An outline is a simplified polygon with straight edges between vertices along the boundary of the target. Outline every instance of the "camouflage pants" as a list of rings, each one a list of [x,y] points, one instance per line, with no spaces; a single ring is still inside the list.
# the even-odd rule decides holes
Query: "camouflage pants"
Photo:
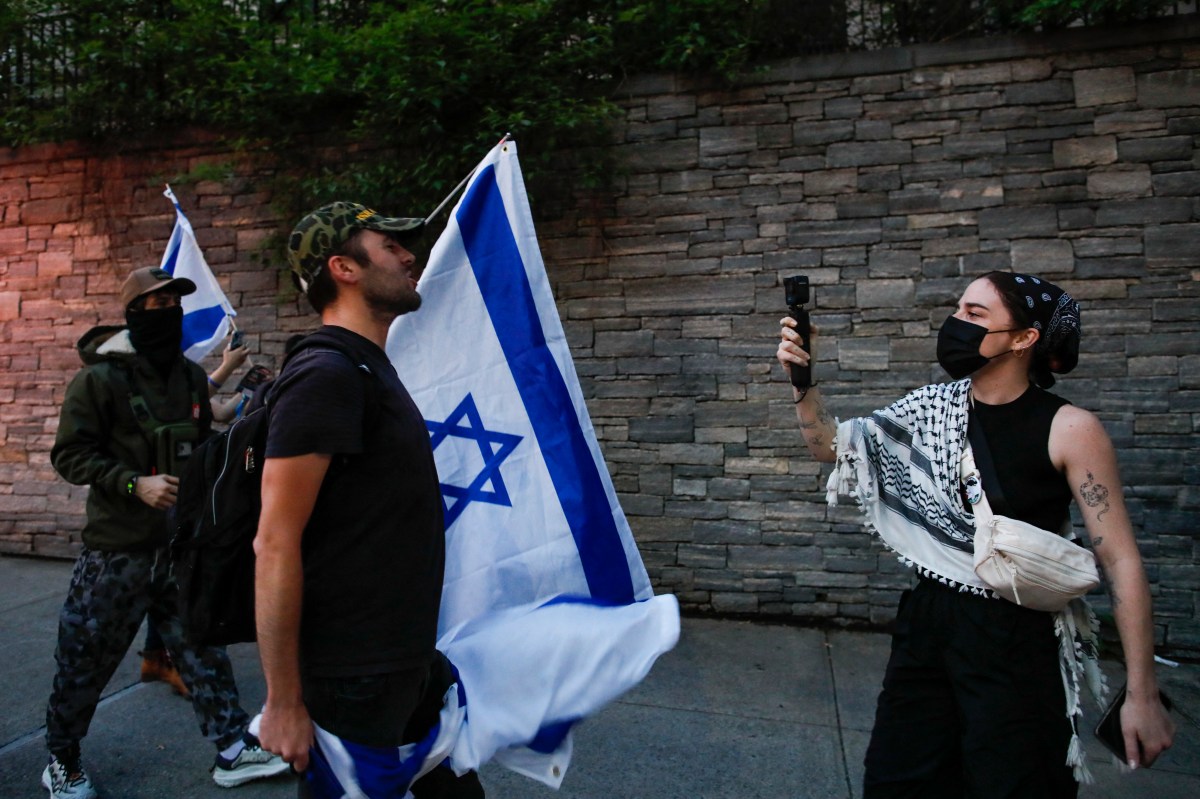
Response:
[[[169,574],[166,549],[137,552],[101,552],[84,549],[75,563],[69,590],[59,618],[58,641],[55,655],[57,667],[47,711],[47,747],[52,753],[76,752],[80,740],[86,735],[102,692],[133,641],[144,617],[148,616],[157,627],[191,696],[191,701],[203,735],[222,749],[240,739],[250,720],[240,705],[230,662],[224,649],[213,647],[193,648],[184,644],[183,629],[176,608],[177,587]]]

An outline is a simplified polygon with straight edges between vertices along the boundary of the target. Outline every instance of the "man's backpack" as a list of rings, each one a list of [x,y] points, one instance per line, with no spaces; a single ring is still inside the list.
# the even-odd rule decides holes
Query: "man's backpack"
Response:
[[[180,614],[186,636],[194,645],[215,646],[256,640],[254,593],[255,557],[253,547],[261,506],[261,481],[269,421],[269,403],[236,421],[227,430],[213,435],[196,448],[183,471],[173,515],[173,532],[170,549],[173,573],[178,586]]]
[[[186,638],[195,645],[216,646],[256,640],[255,603],[255,556],[253,548],[261,509],[261,486],[271,403],[269,386],[263,404],[224,430],[211,436],[196,448],[180,476],[179,493],[173,510],[170,551],[173,573],[179,589],[179,610]],[[343,354],[365,372],[372,384],[377,382],[364,362],[317,332],[290,353],[284,366],[303,349],[325,349]]]

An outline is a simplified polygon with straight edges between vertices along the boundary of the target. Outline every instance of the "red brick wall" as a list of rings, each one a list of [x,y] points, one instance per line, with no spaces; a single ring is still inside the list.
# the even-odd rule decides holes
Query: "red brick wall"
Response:
[[[222,172],[221,182],[175,181],[172,185],[210,265],[236,309],[254,359],[273,368],[288,334],[314,326],[316,318],[285,282],[281,291],[279,264],[272,256],[265,264],[263,243],[279,231],[260,167],[232,162],[226,144],[200,133],[183,142],[158,149],[109,154],[72,144],[39,146],[0,151],[0,199],[4,204],[0,235],[0,552],[68,555],[77,550],[86,488],[70,486],[56,476],[48,461],[65,386],[81,364],[73,345],[94,324],[119,324],[124,319],[115,295],[126,274],[134,268],[158,264],[174,223],[174,208],[161,192],[170,176]]]

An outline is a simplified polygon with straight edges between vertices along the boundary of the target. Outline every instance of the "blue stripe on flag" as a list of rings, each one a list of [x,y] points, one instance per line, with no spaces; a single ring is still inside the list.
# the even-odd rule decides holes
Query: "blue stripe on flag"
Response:
[[[566,721],[556,722],[540,728],[534,739],[527,744],[528,748],[540,754],[551,754],[558,750],[578,719]]]
[[[623,604],[635,601],[628,560],[601,477],[576,414],[571,395],[545,340],[532,290],[507,216],[492,164],[479,173],[460,205],[457,218],[464,245],[502,349],[521,396],[551,478],[574,539],[589,589],[594,597]]]
[[[181,247],[182,232],[180,227],[177,222],[167,246],[167,247],[161,267],[170,274],[174,276]]]
[[[196,343],[205,341],[211,338],[226,313],[220,305],[217,305],[189,312],[183,316],[183,336],[181,346],[181,351],[185,352]]]

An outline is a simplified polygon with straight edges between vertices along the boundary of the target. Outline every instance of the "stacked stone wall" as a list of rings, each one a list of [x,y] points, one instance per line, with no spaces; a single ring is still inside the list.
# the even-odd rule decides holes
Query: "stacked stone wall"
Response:
[[[783,62],[737,87],[698,84],[678,76],[646,76],[627,83],[617,97],[627,112],[616,142],[613,187],[551,209],[531,196],[547,266],[604,455],[655,584],[697,611],[867,624],[887,623],[912,575],[865,533],[855,507],[824,502],[827,472],[803,453],[786,379],[773,358],[784,302],[781,277],[805,273],[815,286],[814,318],[822,331],[816,374],[831,409],[843,418],[869,412],[942,375],[934,363],[934,333],[971,277],[996,268],[1044,274],[1081,300],[1085,332],[1079,369],[1060,381],[1055,391],[1100,415],[1117,448],[1127,500],[1155,594],[1156,641],[1172,651],[1200,651],[1200,343],[1200,148],[1200,23],[1184,17],[1163,26],[929,46]],[[67,556],[77,549],[84,491],[58,481],[47,461],[62,394],[78,363],[71,344],[92,324],[119,321],[114,292],[128,269],[157,261],[174,214],[160,194],[162,176],[225,171],[225,178],[175,186],[214,270],[239,311],[256,357],[271,366],[289,333],[312,326],[314,318],[278,279],[278,264],[262,264],[263,242],[280,230],[264,190],[267,168],[235,162],[218,140],[202,140],[109,156],[73,144],[0,152],[0,367],[0,552]]]
[[[815,288],[814,320],[821,328],[816,375],[831,410],[843,418],[870,412],[929,382],[947,379],[935,363],[935,333],[972,277],[997,268],[1045,275],[1081,300],[1085,332],[1080,366],[1054,390],[1099,415],[1116,445],[1131,513],[1153,586],[1158,642],[1177,650],[1200,648],[1200,524],[1200,342],[1200,287],[1195,280],[1200,259],[1200,27],[1191,25],[935,46],[789,62],[736,89],[694,84],[674,76],[648,76],[625,87],[618,191],[539,230],[559,302],[606,458],[656,585],[700,610],[876,624],[889,621],[912,574],[866,533],[851,499],[832,509],[824,497],[827,474],[803,451],[785,374],[774,361],[779,319],[786,313],[782,277],[806,274]]]

